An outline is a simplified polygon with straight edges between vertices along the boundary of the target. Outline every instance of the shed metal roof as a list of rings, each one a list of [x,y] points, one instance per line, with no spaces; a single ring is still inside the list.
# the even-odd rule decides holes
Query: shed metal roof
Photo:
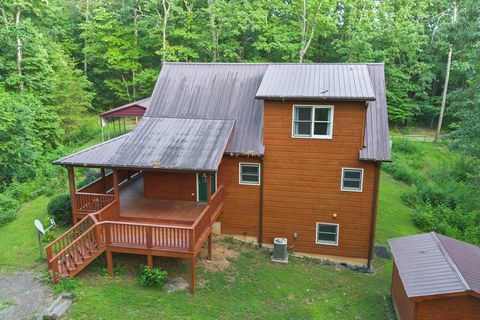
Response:
[[[364,140],[365,147],[361,149],[359,154],[360,160],[381,161],[391,161],[390,147],[389,130],[385,82],[384,67],[384,63],[371,63],[367,65],[368,72],[374,88],[376,100],[368,102],[365,127]]]
[[[144,114],[150,103],[150,97],[123,105],[101,113],[99,117],[111,117],[132,116],[141,116]]]
[[[400,277],[408,297],[422,297],[467,292],[473,292],[480,293],[480,248],[458,240],[431,232],[422,234],[387,240],[391,248]]]
[[[165,63],[161,71],[155,88],[151,98],[150,106],[145,115],[149,117],[167,117],[201,119],[228,119],[235,120],[235,126],[231,140],[226,149],[227,153],[244,154],[264,154],[264,148],[262,140],[263,124],[263,102],[255,99],[255,95],[261,82],[268,64],[252,64],[234,63],[226,64],[204,63]]]
[[[269,64],[255,97],[262,99],[317,99],[351,101],[362,101],[375,100],[375,95],[366,65],[364,64],[330,64]]]

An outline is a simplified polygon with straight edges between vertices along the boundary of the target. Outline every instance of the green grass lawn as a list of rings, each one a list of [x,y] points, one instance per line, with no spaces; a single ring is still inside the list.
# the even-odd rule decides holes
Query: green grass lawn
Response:
[[[169,293],[139,287],[134,276],[145,257],[120,255],[115,257],[117,272],[114,278],[104,276],[104,260],[100,259],[73,280],[56,286],[57,292],[67,289],[75,293],[75,303],[68,315],[68,319],[91,319],[182,318],[193,319],[223,318],[258,319],[391,319],[395,318],[390,298],[390,285],[392,262],[388,260],[375,260],[373,264],[374,274],[358,273],[344,267],[322,264],[314,260],[292,258],[288,265],[271,263],[267,252],[250,245],[220,239],[218,244],[242,253],[231,261],[231,265],[224,271],[209,271],[199,266],[197,277],[199,288],[195,296],[185,292]],[[17,220],[0,229],[0,271],[35,269],[46,272],[46,263],[38,258],[37,238],[33,223],[34,218],[45,219],[48,197],[40,197],[25,204],[19,213]],[[385,245],[388,238],[419,232],[409,221],[409,210],[400,200],[400,192],[408,187],[394,180],[383,172],[381,181],[377,235],[377,243]],[[164,259],[156,264],[162,267],[174,263],[175,272],[188,279],[188,268],[180,260]]]

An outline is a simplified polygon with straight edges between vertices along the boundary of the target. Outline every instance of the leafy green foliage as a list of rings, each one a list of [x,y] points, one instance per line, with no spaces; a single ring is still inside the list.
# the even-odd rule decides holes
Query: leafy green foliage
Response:
[[[54,217],[57,224],[62,225],[69,225],[73,223],[72,216],[72,211],[70,195],[66,194],[62,194],[52,198],[47,206],[47,210],[48,214]]]
[[[137,277],[140,286],[145,287],[152,287],[162,289],[165,282],[167,278],[167,272],[158,268],[150,268],[147,266],[142,266],[141,271]]]
[[[16,218],[18,209],[19,209],[19,202],[12,198],[6,195],[0,194],[0,227],[12,221]]]

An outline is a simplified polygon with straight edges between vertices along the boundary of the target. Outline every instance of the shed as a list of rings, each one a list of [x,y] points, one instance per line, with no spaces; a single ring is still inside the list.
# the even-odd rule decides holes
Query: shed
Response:
[[[480,319],[480,248],[476,246],[439,234],[432,232],[423,234],[403,237],[388,240],[394,259],[391,293],[397,315],[400,320],[419,319]]]

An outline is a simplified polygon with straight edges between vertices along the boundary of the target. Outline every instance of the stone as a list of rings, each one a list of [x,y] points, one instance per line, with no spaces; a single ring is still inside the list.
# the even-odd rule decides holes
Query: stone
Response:
[[[167,293],[168,293],[185,290],[189,288],[189,283],[188,283],[181,277],[176,277],[176,278],[169,279],[165,285],[165,289]]]

